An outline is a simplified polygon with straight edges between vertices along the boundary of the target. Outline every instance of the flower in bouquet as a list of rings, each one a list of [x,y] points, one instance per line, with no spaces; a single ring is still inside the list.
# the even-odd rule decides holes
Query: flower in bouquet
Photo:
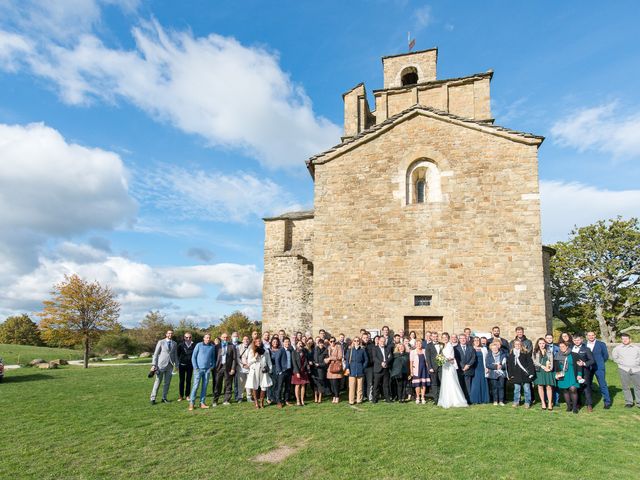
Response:
[[[436,362],[438,366],[443,366],[447,361],[446,357],[441,353],[436,356]]]

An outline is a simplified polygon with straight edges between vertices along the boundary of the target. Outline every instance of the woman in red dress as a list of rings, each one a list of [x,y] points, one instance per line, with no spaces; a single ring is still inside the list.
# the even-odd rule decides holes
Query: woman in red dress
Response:
[[[309,365],[307,355],[302,341],[298,341],[296,344],[296,351],[292,356],[293,376],[292,374],[291,384],[294,385],[296,401],[298,406],[305,406],[304,401],[306,385],[309,383]]]

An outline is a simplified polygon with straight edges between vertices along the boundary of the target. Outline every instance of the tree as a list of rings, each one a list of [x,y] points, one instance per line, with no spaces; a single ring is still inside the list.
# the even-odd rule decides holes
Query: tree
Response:
[[[235,331],[239,332],[240,337],[246,335],[250,337],[253,330],[261,331],[258,323],[250,321],[248,317],[243,313],[239,311],[236,311],[228,315],[223,316],[220,323],[217,325],[212,325],[208,328],[213,337],[219,336],[225,332],[229,334]]]
[[[107,354],[131,354],[138,353],[140,349],[140,345],[131,337],[124,333],[109,333],[101,336],[94,349],[99,352],[103,352]]]
[[[192,335],[192,339],[195,344],[203,340],[204,334],[205,332],[192,321],[185,318],[186,319],[181,319],[174,331],[174,336],[177,341],[180,341],[186,332],[190,332]]]
[[[557,252],[551,261],[551,285],[554,310],[554,314],[570,326],[575,326],[570,318],[577,319],[580,324],[587,325],[595,318],[603,340],[610,343],[615,341],[618,330],[623,327],[627,327],[631,318],[640,313],[640,222],[635,218],[624,220],[620,217],[607,221],[599,221],[594,224],[573,230],[567,242],[559,242],[553,246]]]
[[[37,325],[26,313],[21,315],[8,317],[0,326],[0,343],[24,345],[33,345],[37,346],[42,345],[42,341],[40,335]]]
[[[146,351],[153,351],[158,340],[164,338],[167,330],[173,330],[173,325],[167,321],[166,316],[159,311],[149,311],[140,323],[140,327],[131,332],[131,333],[140,345],[144,347]]]
[[[74,274],[70,276],[65,275],[65,280],[55,285],[51,293],[52,299],[44,301],[44,310],[39,314],[41,317],[40,328],[45,339],[60,339],[84,345],[84,367],[88,368],[90,345],[101,333],[110,331],[119,328],[118,320],[120,307],[119,303],[114,299],[114,294],[109,287],[103,287],[96,281],[91,283]]]

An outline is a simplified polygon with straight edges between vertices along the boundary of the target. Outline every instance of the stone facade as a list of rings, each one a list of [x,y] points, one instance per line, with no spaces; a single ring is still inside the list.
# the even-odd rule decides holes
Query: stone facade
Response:
[[[524,327],[529,338],[543,335],[548,329],[551,317],[548,284],[548,263],[552,250],[543,250],[541,242],[537,151],[543,138],[494,126],[490,112],[489,84],[492,73],[444,81],[435,80],[437,50],[383,58],[385,90],[375,91],[376,111],[370,113],[363,84],[345,93],[345,134],[342,143],[306,162],[314,179],[314,211],[289,214],[265,220],[265,269],[263,299],[264,329],[306,330],[324,328],[333,333],[356,334],[360,328],[378,329],[385,324],[392,328],[457,332],[466,327],[483,332],[498,324],[509,337],[518,324]],[[417,83],[398,87],[404,71],[418,72]]]

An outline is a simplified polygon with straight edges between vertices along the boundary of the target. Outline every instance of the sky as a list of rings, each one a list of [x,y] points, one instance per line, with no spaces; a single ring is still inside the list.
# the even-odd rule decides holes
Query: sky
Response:
[[[260,319],[263,261],[264,217],[313,206],[313,185],[304,163],[308,157],[340,142],[343,119],[342,93],[364,81],[368,92],[382,87],[381,56],[407,52],[407,34],[416,39],[416,50],[438,47],[438,79],[494,70],[491,108],[497,124],[547,137],[538,153],[544,243],[566,240],[572,228],[606,218],[640,216],[640,65],[638,26],[640,13],[635,1],[604,2],[394,1],[183,1],[104,0],[0,1],[0,321],[12,314],[37,314],[53,286],[71,272],[111,287],[121,303],[121,322],[134,327],[149,310],[159,310],[175,323],[184,318],[205,327],[237,309]]]

